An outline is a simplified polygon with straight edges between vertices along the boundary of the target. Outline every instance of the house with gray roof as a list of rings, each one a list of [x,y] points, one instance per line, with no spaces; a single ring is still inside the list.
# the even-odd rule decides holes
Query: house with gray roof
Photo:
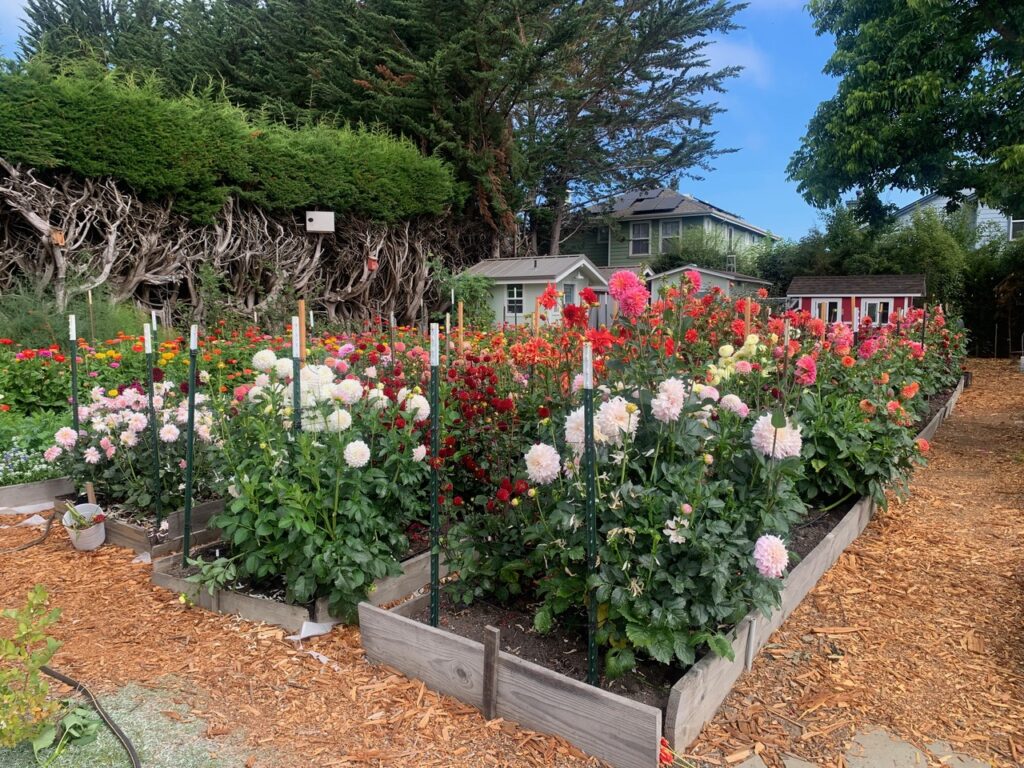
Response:
[[[677,253],[685,233],[696,229],[718,241],[724,254],[736,255],[768,239],[780,240],[767,230],[747,222],[738,215],[687,194],[668,189],[630,191],[607,202],[587,208],[585,212],[586,219],[579,231],[570,236],[563,245],[564,251],[584,254],[598,267],[632,268],[651,263],[662,253]]]
[[[570,255],[518,258],[494,258],[481,261],[466,269],[462,274],[486,277],[491,283],[492,309],[497,323],[521,324],[532,323],[538,299],[549,283],[554,285],[564,294],[563,303],[578,303],[581,291],[588,286],[601,295],[604,308],[601,317],[608,313],[607,294],[607,282],[598,268],[583,254]],[[553,314],[549,321],[558,319]]]
[[[977,232],[981,242],[990,242],[996,240],[1014,240],[1024,238],[1024,209],[1012,217],[984,204],[975,194],[970,193],[960,207],[967,216],[970,224]],[[951,198],[932,192],[908,204],[897,211],[895,217],[899,225],[906,226],[911,223],[915,214],[925,210],[933,210],[942,215],[948,214]]]

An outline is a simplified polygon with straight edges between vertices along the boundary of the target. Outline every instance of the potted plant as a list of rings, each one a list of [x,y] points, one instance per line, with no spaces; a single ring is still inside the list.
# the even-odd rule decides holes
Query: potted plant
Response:
[[[69,503],[62,520],[73,546],[80,551],[91,551],[97,549],[105,541],[105,515],[99,505],[92,503],[88,503],[73,505]]]

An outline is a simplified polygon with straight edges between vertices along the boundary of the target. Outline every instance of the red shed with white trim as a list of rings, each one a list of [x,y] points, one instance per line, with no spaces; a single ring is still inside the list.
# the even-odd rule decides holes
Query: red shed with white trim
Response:
[[[926,280],[924,274],[910,275],[799,276],[794,277],[787,292],[790,307],[810,312],[815,317],[824,317],[829,323],[842,322],[848,323],[857,322],[864,316],[870,316],[875,323],[887,323],[892,315],[897,312],[901,315],[914,304],[914,300],[926,296]]]

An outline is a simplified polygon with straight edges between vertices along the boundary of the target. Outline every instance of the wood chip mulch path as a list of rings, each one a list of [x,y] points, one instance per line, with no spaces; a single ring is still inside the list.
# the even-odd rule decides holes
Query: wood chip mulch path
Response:
[[[54,634],[64,643],[50,665],[101,692],[109,693],[130,682],[174,692],[175,700],[187,704],[192,714],[208,723],[207,737],[243,737],[251,748],[240,768],[332,768],[336,766],[403,766],[489,768],[583,767],[598,764],[564,741],[531,732],[499,719],[487,723],[477,709],[431,692],[420,683],[364,661],[357,629],[339,627],[326,636],[297,645],[284,639],[285,631],[183,606],[176,595],[149,584],[150,567],[131,563],[134,553],[108,545],[89,555],[73,551],[62,527],[56,524],[46,542],[23,552],[0,556],[0,607],[17,606],[32,583],[41,582],[50,590],[51,604],[64,612]],[[19,544],[39,533],[10,528],[0,530],[0,549]],[[326,663],[306,652],[321,654]],[[19,518],[4,518],[7,525]]]
[[[952,416],[937,432],[927,467],[916,471],[907,501],[893,503],[877,516],[775,635],[690,751],[712,765],[729,765],[756,751],[770,768],[778,768],[785,757],[799,757],[822,766],[843,767],[842,754],[854,733],[878,725],[923,749],[934,741],[949,741],[958,751],[1000,766],[1024,766],[1024,375],[1006,361],[973,360],[974,386],[963,393]]]

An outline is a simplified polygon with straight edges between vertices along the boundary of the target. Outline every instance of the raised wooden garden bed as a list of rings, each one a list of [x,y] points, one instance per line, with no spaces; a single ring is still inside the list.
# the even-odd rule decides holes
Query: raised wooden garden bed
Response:
[[[183,546],[184,511],[179,509],[165,517],[169,527],[154,544],[154,533],[152,525],[142,525],[108,517],[106,521],[106,543],[129,548],[138,553],[148,552],[154,558],[181,551]],[[213,542],[219,538],[219,531],[209,526],[210,518],[224,510],[224,500],[216,499],[195,505],[192,510],[192,528],[190,544],[196,546]]]
[[[684,751],[713,716],[744,669],[748,669],[762,646],[865,528],[874,512],[874,501],[862,497],[805,558],[786,575],[779,609],[768,618],[751,611],[730,633],[734,660],[709,654],[697,662],[672,688],[666,711],[602,690],[499,650],[494,643],[483,644],[409,618],[421,610],[425,595],[386,611],[366,601],[359,606],[362,643],[369,661],[386,664],[440,692],[482,709],[488,717],[503,717],[535,730],[557,735],[617,768],[655,768],[658,763],[658,745],[663,732],[676,751]],[[930,439],[944,419],[950,415],[965,385],[962,378],[954,392],[917,436]]]
[[[56,507],[66,499],[75,497],[75,488],[71,479],[67,477],[60,477],[37,482],[0,486],[0,509],[4,508],[17,509],[31,507],[41,507],[46,504],[50,504]]]
[[[211,594],[205,586],[188,581],[176,572],[181,561],[179,555],[172,555],[154,561],[151,579],[153,584],[186,595],[199,606],[218,613],[236,615],[249,620],[274,624],[297,633],[305,622],[329,622],[334,620],[328,612],[326,599],[319,599],[312,607],[290,604],[265,597],[244,594],[230,590],[217,589]],[[429,581],[429,551],[402,561],[403,574],[377,580],[368,598],[376,604],[392,602],[423,588]],[[446,576],[447,567],[442,562],[441,573]]]

